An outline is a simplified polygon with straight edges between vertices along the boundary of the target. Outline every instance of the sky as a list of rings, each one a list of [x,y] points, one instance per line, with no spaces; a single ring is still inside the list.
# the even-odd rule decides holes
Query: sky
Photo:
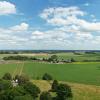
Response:
[[[16,50],[67,50],[100,50],[100,0],[0,0],[0,50],[7,50],[11,49]]]

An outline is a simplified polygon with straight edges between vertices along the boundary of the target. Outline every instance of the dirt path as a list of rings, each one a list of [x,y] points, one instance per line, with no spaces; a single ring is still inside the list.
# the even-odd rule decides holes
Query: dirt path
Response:
[[[23,71],[24,63],[25,62],[16,62],[16,67],[12,75],[12,78],[16,77],[14,76],[17,75],[21,75]]]
[[[21,67],[19,75],[21,75],[23,71],[24,63],[25,62],[23,62]]]
[[[18,69],[19,63],[20,62],[17,62],[16,67],[16,68],[13,73],[12,76],[13,79],[16,74]]]

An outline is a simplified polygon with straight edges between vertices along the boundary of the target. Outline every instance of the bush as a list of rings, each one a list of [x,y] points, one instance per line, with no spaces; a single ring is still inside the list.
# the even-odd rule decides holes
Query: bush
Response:
[[[49,92],[42,92],[40,96],[40,100],[52,100],[52,98]]]
[[[26,94],[26,92],[23,87],[19,86],[15,86],[17,87],[14,87],[10,89],[3,91],[1,95],[0,96],[0,100],[15,100],[13,99],[18,96],[22,96]],[[1,99],[1,98],[2,98],[3,99]]]
[[[52,90],[53,91],[55,91],[53,92],[57,91],[58,83],[57,79],[56,81],[55,79],[52,84],[52,88],[51,86]]]
[[[72,98],[72,92],[70,86],[69,86],[65,84],[59,84],[56,91],[57,95],[57,100],[65,100],[69,98]]]
[[[70,61],[72,62],[76,62],[75,61],[72,57]]]
[[[50,63],[51,61],[55,63],[55,61],[56,63],[58,59],[57,55],[52,55],[48,60]]]
[[[17,75],[15,76],[15,80],[18,80],[18,84],[21,85],[25,84],[25,83],[29,82],[29,80],[28,76],[22,75],[21,76]]]
[[[10,73],[5,73],[3,77],[2,78],[2,79],[7,80],[12,80],[12,77]]]
[[[44,80],[52,80],[53,79],[52,76],[46,73],[45,73],[42,78]]]
[[[23,85],[24,88],[34,99],[38,97],[38,95],[40,92],[40,90],[37,86],[30,82],[28,82]]]
[[[7,80],[0,80],[0,91],[3,91],[9,89],[13,87],[11,82]]]

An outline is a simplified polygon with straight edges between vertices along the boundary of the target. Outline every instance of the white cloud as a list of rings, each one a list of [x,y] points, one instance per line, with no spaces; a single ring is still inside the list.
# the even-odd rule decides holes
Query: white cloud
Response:
[[[86,13],[82,11],[77,7],[59,7],[55,8],[49,8],[44,10],[40,15],[40,17],[47,21],[49,24],[56,25],[56,26],[67,25],[75,23],[75,20],[77,20],[77,16],[84,16]]]
[[[6,47],[4,48],[8,48],[11,47],[11,48],[15,47],[20,46],[19,48],[21,48],[21,46],[25,46],[26,48],[26,44],[30,45],[31,39],[30,41],[30,36],[26,36],[28,31],[28,27],[29,25],[25,23],[21,23],[20,25],[16,25],[5,29],[6,28],[0,28],[0,47],[2,45]]]
[[[86,13],[78,8],[79,7],[65,7],[67,8],[63,7],[60,7],[56,8],[50,8],[46,9],[41,13],[40,17],[46,20],[48,24],[49,23],[51,25],[63,27],[64,26],[74,25],[79,28],[80,26],[80,30],[83,31],[92,31],[90,32],[95,31],[100,31],[100,22],[89,22],[83,19],[79,18],[79,16],[84,16]],[[92,17],[94,17],[93,14]]]
[[[39,15],[43,18],[46,19],[54,17],[60,18],[58,17],[66,18],[68,16],[72,16],[72,15],[76,16],[79,15],[84,16],[82,15],[86,14],[77,7],[76,6],[72,7],[62,7],[52,8],[44,9],[43,13]]]
[[[100,43],[100,34],[99,36],[100,28],[100,22],[91,22],[84,19],[83,20],[85,14],[87,13],[83,11],[77,7],[58,7],[54,8],[49,8],[44,10],[40,15],[40,17],[46,21],[46,25],[48,22],[48,25],[53,26],[55,27],[50,27],[50,29],[46,29],[48,26],[45,28],[45,31],[41,31],[41,28],[36,30],[29,28],[29,26],[27,23],[23,22],[18,25],[16,25],[6,28],[8,29],[2,28],[0,28],[0,46],[3,44],[9,44],[10,48],[11,46],[18,47],[26,48],[43,49],[74,49],[72,48],[79,49],[83,49],[99,48],[97,45]],[[95,36],[94,34],[95,32]],[[98,33],[98,37],[97,35]]]
[[[0,15],[15,14],[16,12],[16,6],[13,4],[9,2],[5,1],[0,1]]]
[[[45,33],[42,32],[37,30],[37,31],[32,32],[33,35],[43,35]]]
[[[19,25],[14,26],[10,28],[11,30],[17,32],[24,31],[28,30],[29,26],[28,24],[23,22],[24,23],[22,23]]]

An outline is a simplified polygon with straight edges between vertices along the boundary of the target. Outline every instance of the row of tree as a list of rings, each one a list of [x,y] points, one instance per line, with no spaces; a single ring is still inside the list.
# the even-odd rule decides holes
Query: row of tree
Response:
[[[59,59],[57,55],[52,55],[51,57],[47,58],[41,58],[31,57],[16,55],[18,56],[13,56],[3,57],[3,60],[22,60],[20,61],[30,60],[43,61],[55,63],[64,62],[74,62],[76,61],[72,58],[68,60],[62,60],[64,59],[60,60]]]

